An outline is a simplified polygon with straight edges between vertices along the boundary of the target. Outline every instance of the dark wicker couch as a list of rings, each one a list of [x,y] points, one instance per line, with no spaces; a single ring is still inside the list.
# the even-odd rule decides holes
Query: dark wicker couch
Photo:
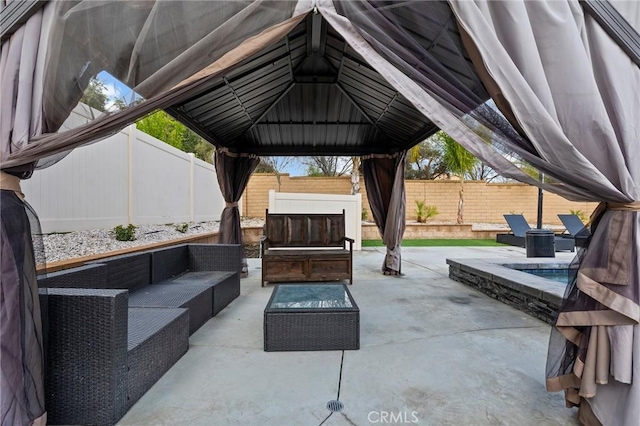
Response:
[[[39,278],[45,326],[47,368],[46,385],[46,400],[49,424],[114,424],[188,349],[188,337],[240,294],[241,249],[239,245],[182,245],[163,249],[109,258]]]

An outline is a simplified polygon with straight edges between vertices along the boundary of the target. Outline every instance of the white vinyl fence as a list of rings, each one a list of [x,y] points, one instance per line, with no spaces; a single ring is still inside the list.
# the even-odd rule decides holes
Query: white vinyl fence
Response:
[[[213,166],[137,130],[134,123],[115,135],[90,145],[76,149],[55,165],[35,172],[32,178],[22,182],[22,188],[28,202],[33,206],[41,221],[43,232],[48,233],[112,227],[121,224],[160,224],[182,222],[219,220],[224,204]],[[88,107],[81,105],[74,110],[64,128],[73,127],[87,120]]]
[[[304,193],[284,193],[271,190],[269,192],[269,213],[342,213],[343,208],[345,211],[345,230],[346,236],[355,239],[354,250],[361,250],[361,238],[362,198],[361,194],[351,195],[322,194]]]

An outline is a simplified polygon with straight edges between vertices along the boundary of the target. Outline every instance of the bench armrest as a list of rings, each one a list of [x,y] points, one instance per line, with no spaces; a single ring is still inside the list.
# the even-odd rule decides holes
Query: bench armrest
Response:
[[[349,243],[349,250],[352,251],[353,251],[353,245],[355,242],[355,240],[346,236],[342,238]]]
[[[260,245],[261,253],[268,249],[269,247],[270,239],[266,236],[262,236],[260,239]]]

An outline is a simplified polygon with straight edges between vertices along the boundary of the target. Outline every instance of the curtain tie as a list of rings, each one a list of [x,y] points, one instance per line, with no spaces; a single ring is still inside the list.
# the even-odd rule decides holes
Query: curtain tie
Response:
[[[0,190],[11,190],[23,201],[25,197],[22,191],[21,192],[20,179],[15,176],[2,171],[0,171]]]
[[[225,207],[230,208],[228,207],[233,208],[235,207],[236,209],[238,206],[238,202],[226,202],[225,205]]]
[[[634,202],[624,203],[610,202],[606,203],[607,205],[607,209],[609,210],[624,211],[640,211],[640,201],[636,201]]]
[[[604,213],[609,210],[618,211],[640,211],[640,201],[636,201],[632,202],[601,202],[592,213],[589,220],[589,224],[593,224],[597,223]]]
[[[602,202],[598,205],[589,218],[589,223],[594,223],[608,210],[626,211],[631,212],[636,212],[640,211],[640,201],[633,201],[629,203]]]

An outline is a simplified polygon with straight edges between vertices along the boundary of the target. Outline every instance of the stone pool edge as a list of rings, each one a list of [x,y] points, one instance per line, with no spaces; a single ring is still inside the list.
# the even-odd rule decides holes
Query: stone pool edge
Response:
[[[446,262],[449,266],[449,278],[474,288],[493,298],[546,322],[552,325],[563,299],[565,286],[554,281],[516,270],[511,268],[534,269],[557,268],[567,267],[567,263],[560,263],[555,259],[529,259],[510,262],[504,258],[499,259],[447,259]]]

